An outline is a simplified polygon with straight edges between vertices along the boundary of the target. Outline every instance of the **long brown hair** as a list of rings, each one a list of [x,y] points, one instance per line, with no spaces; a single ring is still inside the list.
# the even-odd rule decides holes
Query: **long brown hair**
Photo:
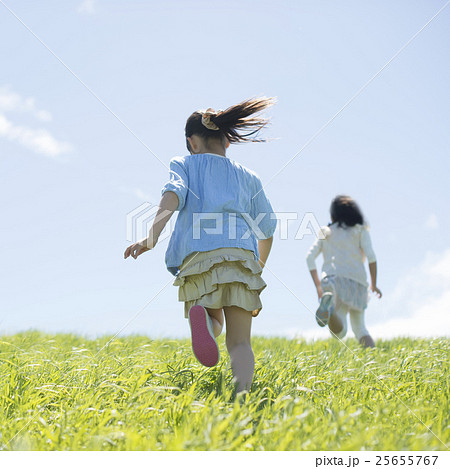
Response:
[[[190,137],[195,134],[206,140],[213,139],[222,139],[226,138],[230,143],[253,142],[262,142],[266,140],[257,137],[257,133],[268,124],[269,120],[258,116],[252,117],[253,115],[262,111],[276,102],[275,98],[262,97],[249,99],[228,108],[223,111],[215,111],[211,109],[207,111],[194,111],[187,120],[185,130],[186,138]],[[204,120],[206,115],[207,121]],[[189,150],[189,144],[187,144]]]

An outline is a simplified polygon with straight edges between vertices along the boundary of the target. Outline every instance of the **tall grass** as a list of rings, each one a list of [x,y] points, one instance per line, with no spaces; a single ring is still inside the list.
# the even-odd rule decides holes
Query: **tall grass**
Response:
[[[364,350],[351,340],[346,342],[349,350],[333,339],[313,343],[277,338],[253,338],[256,360],[255,376],[251,393],[235,396],[226,350],[221,338],[222,362],[210,370],[196,363],[188,341],[154,340],[139,336],[117,338],[107,345],[108,337],[92,340],[72,335],[47,335],[35,331],[0,338],[0,448],[6,450],[342,450],[444,450],[449,443],[449,343],[448,339],[421,340],[401,339],[378,342],[375,350]]]

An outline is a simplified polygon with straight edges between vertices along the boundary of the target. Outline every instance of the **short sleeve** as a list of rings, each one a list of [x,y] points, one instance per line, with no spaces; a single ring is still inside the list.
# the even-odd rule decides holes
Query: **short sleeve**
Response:
[[[177,209],[179,211],[184,207],[188,190],[188,180],[186,172],[184,166],[181,161],[173,158],[170,162],[170,178],[168,182],[162,187],[161,195],[167,192],[172,192],[176,194],[178,198],[179,202]]]
[[[257,238],[258,239],[266,239],[272,237],[275,231],[277,223],[277,219],[270,202],[263,189],[262,184],[259,178],[255,176],[255,190],[251,200],[250,216],[257,226],[258,230],[252,230]]]
[[[376,257],[374,251],[372,247],[371,238],[368,230],[366,226],[364,226],[361,231],[361,233],[360,246],[368,260],[368,263],[372,263],[376,262]]]

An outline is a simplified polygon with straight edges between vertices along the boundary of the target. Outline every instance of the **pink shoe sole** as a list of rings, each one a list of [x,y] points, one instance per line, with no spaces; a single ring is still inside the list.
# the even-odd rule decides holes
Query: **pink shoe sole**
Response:
[[[220,357],[219,348],[214,336],[211,320],[206,310],[201,306],[197,305],[190,308],[188,316],[191,330],[192,342],[192,348],[195,356],[200,363],[208,367],[214,367],[218,362]]]

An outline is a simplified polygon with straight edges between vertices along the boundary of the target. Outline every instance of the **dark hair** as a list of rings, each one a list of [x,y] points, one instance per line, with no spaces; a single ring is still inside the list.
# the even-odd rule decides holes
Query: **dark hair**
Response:
[[[275,103],[275,98],[270,98],[263,97],[249,99],[230,107],[223,111],[216,111],[209,109],[206,111],[197,111],[193,112],[186,122],[185,133],[186,138],[190,137],[194,134],[206,140],[213,139],[222,139],[226,138],[230,143],[253,142],[261,142],[266,141],[255,136],[261,129],[267,125],[268,119],[251,116],[262,111]],[[206,113],[208,116],[208,128],[203,121]],[[189,144],[187,144],[189,150]]]
[[[343,224],[349,227],[355,226],[357,224],[364,225],[364,218],[362,213],[359,207],[355,201],[350,196],[344,195],[337,195],[333,200],[330,207],[330,213],[332,224],[337,223],[340,228]]]

